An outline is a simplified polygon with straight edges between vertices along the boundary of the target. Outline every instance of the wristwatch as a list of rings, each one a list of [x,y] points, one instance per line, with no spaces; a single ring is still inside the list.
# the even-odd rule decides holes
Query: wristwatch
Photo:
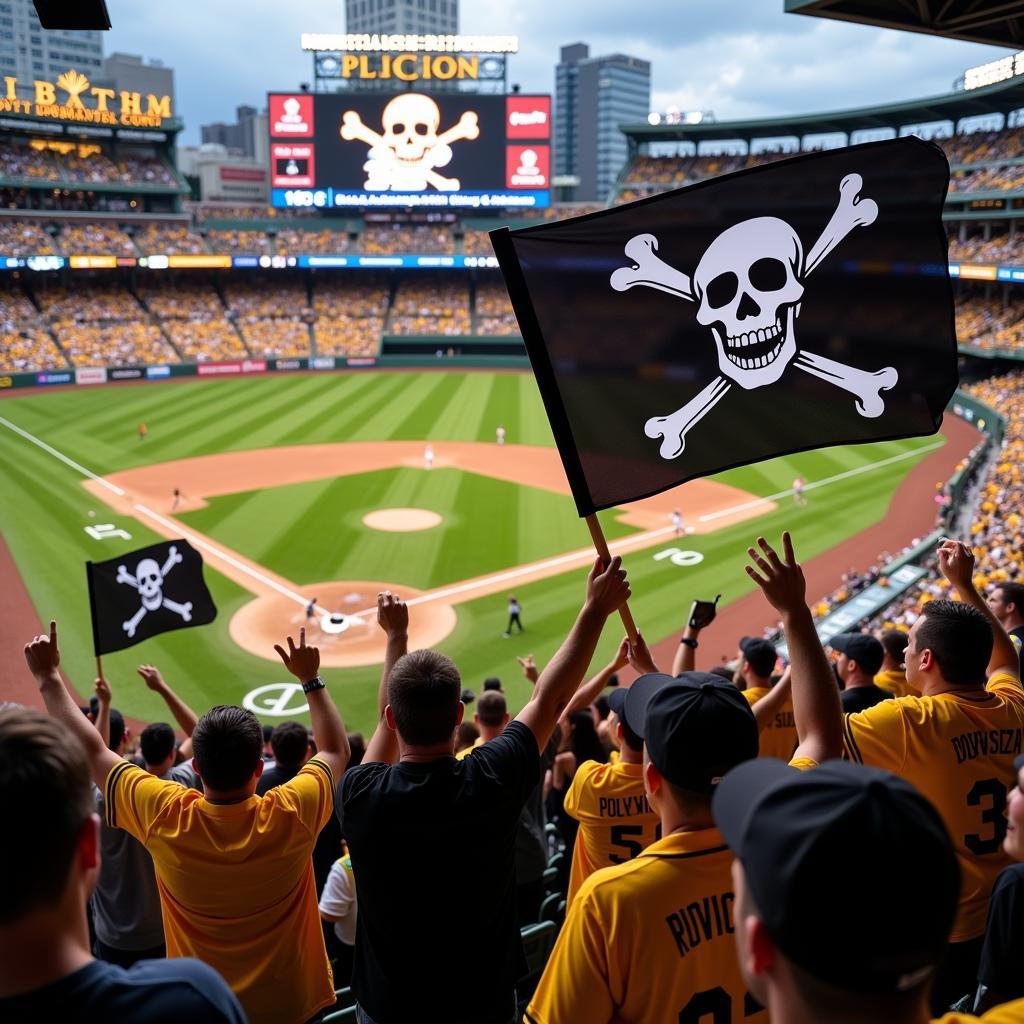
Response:
[[[302,684],[302,691],[307,694],[312,691],[325,688],[327,683],[319,676],[315,676],[315,677]]]
[[[688,647],[695,650],[698,646],[698,641],[695,639],[684,637],[680,638],[680,644]]]

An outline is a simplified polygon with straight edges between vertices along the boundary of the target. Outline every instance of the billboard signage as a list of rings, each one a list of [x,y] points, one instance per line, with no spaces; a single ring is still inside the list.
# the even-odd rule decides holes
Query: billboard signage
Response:
[[[76,369],[75,374],[75,382],[80,385],[99,384],[107,383],[107,369],[103,367],[85,367]]]
[[[153,379],[166,378],[171,376],[171,370],[169,366],[162,365],[160,366],[150,366],[146,368],[145,374],[148,379]]]
[[[334,209],[423,208],[444,209],[494,207],[540,208],[550,206],[550,96],[508,96],[407,91],[399,93],[327,93],[268,96],[273,206]]]
[[[61,373],[37,373],[35,382],[39,385],[60,385],[73,383],[74,378],[71,372],[65,372]]]
[[[144,372],[142,368],[137,367],[133,368],[114,368],[109,371],[109,379],[113,381],[122,380],[133,380],[143,378]]]

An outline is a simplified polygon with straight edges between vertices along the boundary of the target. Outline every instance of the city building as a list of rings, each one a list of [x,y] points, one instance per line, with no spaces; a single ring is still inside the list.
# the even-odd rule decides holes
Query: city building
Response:
[[[144,62],[142,56],[115,52],[103,61],[101,74],[96,76],[97,83],[113,88],[118,92],[125,91],[138,93],[143,97],[150,95],[171,97],[171,110],[176,111],[174,92],[174,70],[164,65],[162,61],[151,59]]]
[[[201,140],[203,144],[215,144],[223,147],[234,156],[242,156],[252,159],[265,166],[268,160],[267,111],[260,112],[255,107],[244,105],[236,108],[236,122],[232,124],[219,122],[201,126]]]
[[[16,77],[23,92],[37,79],[53,82],[72,67],[90,79],[99,78],[102,72],[103,56],[103,32],[97,31],[42,30],[32,0],[0,0],[0,76]]]
[[[178,170],[185,176],[193,192],[193,198],[205,202],[227,202],[239,204],[268,203],[269,175],[266,163],[232,154],[221,144],[205,143],[198,147],[179,147],[177,153]]]
[[[458,0],[345,0],[346,32],[354,33],[454,34],[458,32]]]
[[[619,125],[646,120],[650,109],[650,62],[622,54],[590,57],[588,44],[577,43],[562,47],[555,77],[554,147],[554,181],[574,182],[564,190],[565,198],[577,201],[603,201],[627,160],[628,145]]]

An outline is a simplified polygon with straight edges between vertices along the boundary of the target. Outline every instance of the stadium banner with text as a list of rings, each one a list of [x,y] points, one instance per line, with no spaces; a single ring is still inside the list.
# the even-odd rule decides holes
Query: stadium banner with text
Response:
[[[99,656],[121,650],[164,632],[208,624],[216,618],[217,610],[203,578],[203,558],[187,541],[179,539],[151,545],[103,562],[87,562],[86,567],[95,653]]]
[[[405,91],[401,92],[269,94],[268,123],[273,206],[290,208],[357,209],[419,208],[425,209],[540,208],[550,206],[551,141],[551,96],[542,95],[491,95]]]
[[[648,496],[697,477],[781,455],[830,446],[926,435],[936,432],[958,379],[952,291],[941,214],[949,179],[948,161],[938,146],[910,137],[799,156],[720,177],[598,213],[535,227],[490,232],[580,515]]]

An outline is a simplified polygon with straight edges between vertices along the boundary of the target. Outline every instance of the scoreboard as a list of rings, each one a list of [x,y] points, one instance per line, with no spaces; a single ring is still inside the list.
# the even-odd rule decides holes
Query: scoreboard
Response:
[[[313,207],[327,210],[407,208],[431,209],[542,208],[550,206],[551,143],[551,98],[547,95],[492,95],[406,91],[398,93],[273,93],[268,96],[272,204],[281,208]]]

